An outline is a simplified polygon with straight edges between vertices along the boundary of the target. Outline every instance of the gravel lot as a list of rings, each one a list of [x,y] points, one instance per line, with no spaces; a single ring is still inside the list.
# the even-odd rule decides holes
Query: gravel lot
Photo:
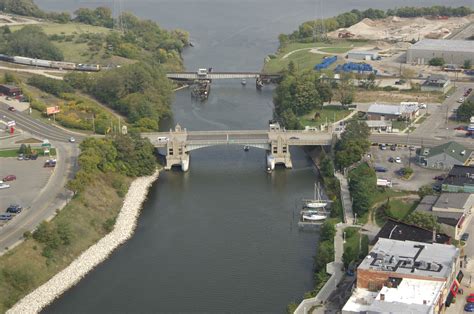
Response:
[[[52,173],[54,168],[44,168],[43,165],[47,157],[38,157],[38,160],[26,160],[20,161],[15,158],[0,158],[0,179],[11,174],[16,175],[17,179],[6,183],[10,185],[10,188],[0,190],[0,213],[4,213],[9,204],[20,204],[24,209],[20,215],[28,212],[30,206],[31,207],[35,199],[46,185]],[[6,222],[0,222],[0,226]]]
[[[378,178],[391,179],[394,189],[413,191],[417,191],[420,187],[424,185],[436,183],[433,179],[436,176],[448,173],[446,172],[438,170],[425,169],[418,166],[415,162],[415,158],[416,154],[414,150],[411,153],[411,162],[410,166],[414,171],[414,173],[410,180],[402,180],[400,176],[395,172],[404,167],[409,167],[409,162],[410,152],[408,148],[404,147],[397,147],[397,151],[392,151],[388,146],[386,150],[380,150],[379,147],[373,146],[372,145],[371,150],[372,159],[375,165],[384,167],[389,170],[386,172],[376,172]],[[390,157],[400,157],[402,162],[403,163],[392,163],[388,161]]]

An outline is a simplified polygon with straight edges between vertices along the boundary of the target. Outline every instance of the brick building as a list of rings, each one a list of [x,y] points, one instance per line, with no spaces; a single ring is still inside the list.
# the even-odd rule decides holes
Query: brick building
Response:
[[[458,278],[462,278],[462,274],[459,270],[459,249],[451,245],[396,240],[380,238],[365,259],[360,264],[357,270],[357,288],[342,310],[342,314],[348,314],[364,312],[371,313],[387,313],[401,308],[418,313],[440,313],[444,310],[445,306],[449,306],[459,287]]]

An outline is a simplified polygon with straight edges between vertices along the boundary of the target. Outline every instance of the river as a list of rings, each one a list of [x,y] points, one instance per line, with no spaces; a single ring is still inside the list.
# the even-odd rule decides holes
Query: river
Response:
[[[312,266],[318,238],[317,233],[301,232],[296,228],[295,203],[302,197],[311,195],[315,176],[310,160],[300,149],[292,150],[293,170],[279,169],[269,176],[264,172],[266,152],[252,148],[248,153],[238,146],[221,146],[192,151],[189,173],[172,171],[162,173],[159,180],[151,189],[138,224],[135,236],[78,284],[44,311],[48,313],[92,312],[256,312],[283,313],[287,304],[302,297],[304,293],[312,288]],[[158,21],[163,27],[188,29],[195,47],[185,51],[183,55],[187,69],[194,70],[200,67],[211,67],[220,71],[259,70],[266,55],[276,50],[278,33],[293,31],[298,24],[316,16],[315,0],[168,0],[164,1],[136,0],[124,2],[124,8],[140,16]],[[192,102],[188,89],[177,92],[173,107],[174,121],[191,130],[234,129],[264,129],[272,115],[272,87],[266,87],[260,92],[256,91],[253,82],[244,87],[237,81],[213,83],[211,97],[204,103]],[[324,15],[329,16],[354,8],[388,8],[394,2],[386,0],[332,0],[324,5]],[[111,1],[54,0],[36,0],[41,7],[48,10],[73,10],[82,6],[108,5]],[[447,1],[403,0],[397,2],[397,6],[443,4]],[[455,4],[472,6],[472,0],[459,0]]]

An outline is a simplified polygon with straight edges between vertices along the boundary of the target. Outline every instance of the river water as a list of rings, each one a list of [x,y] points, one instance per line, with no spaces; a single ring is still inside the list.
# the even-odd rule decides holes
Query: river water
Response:
[[[310,160],[300,149],[292,150],[293,170],[279,169],[269,176],[265,172],[265,151],[256,149],[244,152],[241,146],[221,146],[192,151],[189,173],[177,171],[163,172],[159,180],[151,189],[134,237],[79,283],[44,311],[50,313],[85,312],[89,313],[122,312],[255,312],[282,313],[289,302],[300,299],[313,286],[312,273],[313,257],[316,250],[318,237],[317,233],[299,231],[296,226],[295,204],[302,197],[312,195],[312,187],[316,178]],[[259,70],[266,55],[276,50],[278,33],[293,31],[298,24],[316,16],[315,1],[299,0],[147,0],[124,1],[124,8],[142,17],[153,19],[168,28],[181,28],[189,31],[195,47],[184,52],[183,56],[188,70],[209,66],[222,71]],[[213,82],[210,98],[205,103],[193,102],[187,89],[177,92],[173,106],[174,121],[191,130],[240,129],[264,129],[272,115],[272,87],[266,87],[260,92],[256,91],[252,81],[242,87],[238,81]],[[323,5],[324,15],[329,16],[354,8],[387,8],[394,3],[387,0],[334,0]],[[111,1],[61,0],[36,0],[41,7],[48,10],[72,10],[85,6],[110,5]],[[444,4],[447,1],[401,0],[396,5],[421,5]],[[472,0],[459,0],[456,5],[472,5]]]

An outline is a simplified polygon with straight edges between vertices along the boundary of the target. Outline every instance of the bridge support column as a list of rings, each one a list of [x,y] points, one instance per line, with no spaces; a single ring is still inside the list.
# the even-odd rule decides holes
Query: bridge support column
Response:
[[[281,136],[277,136],[279,137],[271,142],[270,152],[268,152],[267,161],[267,165],[273,170],[276,164],[284,164],[286,168],[292,168],[292,164],[290,152],[288,143]]]
[[[189,170],[189,165],[190,157],[188,152],[186,148],[186,141],[185,143],[186,135],[186,130],[182,130],[178,124],[174,131],[168,140],[166,147],[166,161],[165,170],[170,170],[174,166],[181,166],[182,170],[186,172]]]

